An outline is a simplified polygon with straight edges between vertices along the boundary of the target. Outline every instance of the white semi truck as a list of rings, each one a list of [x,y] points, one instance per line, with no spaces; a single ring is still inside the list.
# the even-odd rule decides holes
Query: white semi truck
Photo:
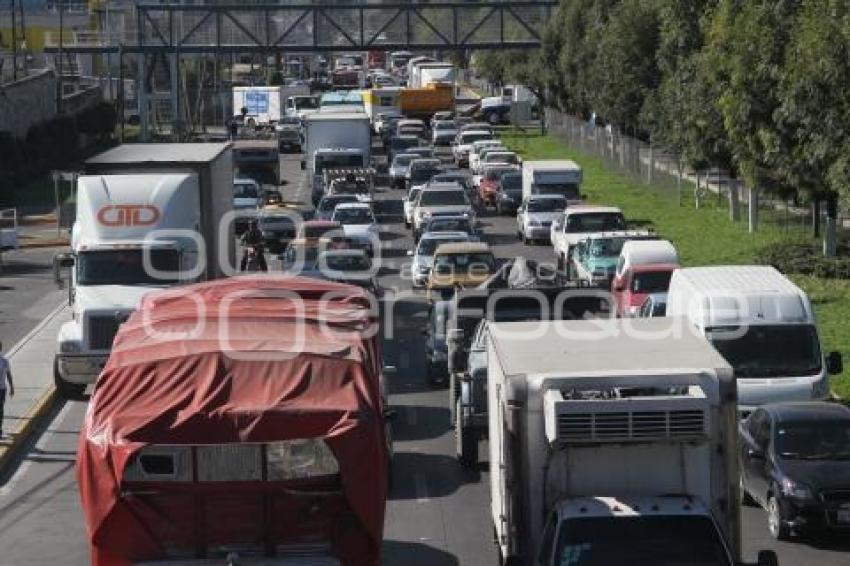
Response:
[[[662,564],[728,565],[740,564],[741,543],[736,442],[736,391],[732,369],[702,336],[690,331],[684,320],[675,328],[670,319],[610,320],[491,323],[488,327],[488,375],[491,505],[496,540],[503,563],[547,566],[605,564],[653,565]],[[759,555],[759,564],[775,564],[775,555],[767,551]]]
[[[234,262],[234,239],[232,222],[227,222],[227,213],[232,210],[233,165],[230,144],[125,144],[87,160],[84,174],[78,178],[76,219],[71,232],[71,253],[57,255],[55,263],[58,280],[61,268],[72,268],[69,283],[69,298],[74,318],[60,328],[54,367],[55,384],[60,395],[78,399],[88,385],[94,383],[108,357],[118,326],[137,306],[142,296],[151,290],[177,284],[221,277]]]
[[[320,112],[304,117],[304,159],[301,163],[301,168],[306,170],[305,181],[310,189],[312,202],[315,206],[324,194],[323,173],[326,169],[346,169],[369,168],[371,156],[371,128],[368,115],[364,112],[349,112],[327,113]]]
[[[250,128],[259,127],[273,127],[287,111],[286,102],[288,98],[298,96],[310,96],[309,86],[303,85],[301,86],[239,86],[233,87],[233,112],[235,117],[244,117],[244,125]]]

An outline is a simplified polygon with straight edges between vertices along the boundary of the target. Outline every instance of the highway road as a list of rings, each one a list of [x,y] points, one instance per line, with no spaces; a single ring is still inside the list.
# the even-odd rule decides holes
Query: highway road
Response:
[[[454,460],[454,438],[448,422],[448,391],[427,387],[424,377],[424,351],[421,333],[425,319],[425,303],[421,294],[409,293],[409,283],[398,276],[412,242],[403,224],[390,223],[383,226],[384,245],[380,283],[390,293],[406,294],[396,304],[392,327],[385,329],[385,362],[398,367],[391,383],[391,404],[398,409],[394,428],[396,457],[393,469],[393,487],[387,506],[385,526],[385,564],[405,566],[495,566],[497,562],[489,517],[489,485],[485,468],[465,470]],[[74,475],[74,464],[78,430],[86,408],[83,402],[66,403],[27,452],[0,493],[0,564],[22,564],[44,566],[87,564],[88,552]],[[744,508],[745,559],[753,561],[760,548],[776,548],[782,565],[846,566],[850,561],[850,544],[839,537],[811,539],[793,543],[773,544],[767,532],[764,512],[755,508]],[[485,215],[481,220],[488,241],[501,259],[524,255],[541,260],[551,259],[551,248],[544,246],[525,247],[516,240],[513,219]],[[298,168],[298,156],[283,156],[286,197],[307,200],[299,191],[301,172]],[[402,192],[382,189],[377,198],[398,201]]]

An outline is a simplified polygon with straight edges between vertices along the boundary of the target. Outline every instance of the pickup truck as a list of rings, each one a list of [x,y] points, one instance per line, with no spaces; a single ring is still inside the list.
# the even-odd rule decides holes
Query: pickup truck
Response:
[[[606,289],[610,289],[622,248],[626,241],[658,239],[658,236],[646,231],[617,231],[613,232],[603,232],[590,234],[576,245],[570,258],[571,266],[570,272],[573,278],[577,279],[591,286],[598,286]]]
[[[598,232],[626,230],[626,223],[622,211],[615,207],[588,205],[574,205],[567,207],[563,215],[552,222],[550,229],[550,238],[556,258],[558,269],[566,272],[566,276],[570,279],[570,259],[574,247],[590,233]]]

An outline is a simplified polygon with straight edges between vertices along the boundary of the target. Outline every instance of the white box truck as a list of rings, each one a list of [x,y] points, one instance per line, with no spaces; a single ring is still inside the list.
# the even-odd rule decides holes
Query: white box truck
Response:
[[[369,119],[365,112],[349,112],[327,113],[318,112],[307,116],[304,121],[304,159],[301,163],[301,168],[307,171],[304,182],[310,187],[313,204],[317,204],[324,192],[323,173],[325,169],[349,169],[369,167],[371,156],[371,129]]]
[[[522,169],[522,196],[524,201],[534,194],[557,194],[565,196],[569,200],[581,200],[580,188],[583,178],[583,173],[581,167],[573,161],[567,160],[536,160],[534,161],[524,161]]]
[[[491,511],[501,564],[563,565],[618,564],[626,565],[691,564],[732,566],[740,561],[741,541],[734,381],[731,368],[703,337],[693,332],[670,332],[670,322],[663,319],[610,319],[589,321],[499,322],[489,324],[488,363]],[[762,564],[771,564],[772,553],[761,553]]]
[[[408,79],[408,86],[414,88],[423,88],[432,85],[455,85],[455,68],[453,64],[444,62],[424,62],[414,66],[413,73]]]
[[[829,375],[841,373],[843,363],[839,352],[824,355],[821,349],[812,306],[806,294],[772,266],[712,266],[679,269],[673,272],[669,286],[666,312],[668,316],[686,317],[690,324],[704,334],[735,370],[740,411],[744,417],[756,406],[766,403],[789,401],[822,400],[830,396]]]
[[[299,86],[239,86],[233,87],[233,115],[239,117],[244,115],[244,125],[251,128],[260,127],[270,127],[277,123],[286,112],[285,102],[288,97],[310,94],[309,87],[305,85]],[[246,109],[243,115],[242,109]]]
[[[199,143],[195,144],[126,144],[107,151],[86,161],[84,174],[78,178],[76,219],[71,231],[71,254],[59,254],[54,261],[58,280],[61,268],[72,268],[68,286],[73,319],[60,328],[54,367],[55,384],[60,394],[69,398],[80,398],[87,385],[94,383],[108,357],[118,326],[136,308],[142,296],[151,290],[177,284],[221,277],[234,262],[234,239],[232,222],[221,222],[232,209],[233,166],[230,144]]]

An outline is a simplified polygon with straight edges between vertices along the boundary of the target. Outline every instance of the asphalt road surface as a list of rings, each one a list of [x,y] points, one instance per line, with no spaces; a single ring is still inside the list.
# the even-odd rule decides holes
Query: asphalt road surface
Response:
[[[394,304],[393,324],[385,329],[385,362],[398,368],[391,380],[391,404],[398,409],[394,425],[395,451],[392,491],[387,506],[384,547],[386,564],[406,566],[495,566],[497,562],[489,516],[489,484],[485,467],[472,471],[461,468],[454,459],[454,437],[448,421],[448,391],[427,386],[424,377],[424,351],[421,333],[425,320],[425,303],[421,293],[409,293],[410,283],[399,276],[411,244],[409,234],[401,223],[384,224],[380,282],[388,292],[406,295]],[[87,564],[88,551],[74,474],[74,463],[78,431],[86,404],[74,401],[58,409],[54,419],[30,449],[0,492],[0,564],[55,565]],[[757,549],[776,548],[783,566],[845,566],[850,563],[850,542],[837,537],[811,539],[790,543],[774,544],[767,533],[765,515],[759,508],[744,508],[745,559],[755,561]],[[551,260],[551,248],[544,246],[525,247],[516,240],[513,218],[482,216],[485,239],[492,245],[497,257],[508,258],[523,255],[540,260]],[[298,167],[298,156],[283,156],[286,197],[306,202],[309,195],[299,194],[301,172]],[[378,199],[399,200],[402,192],[381,189]]]

